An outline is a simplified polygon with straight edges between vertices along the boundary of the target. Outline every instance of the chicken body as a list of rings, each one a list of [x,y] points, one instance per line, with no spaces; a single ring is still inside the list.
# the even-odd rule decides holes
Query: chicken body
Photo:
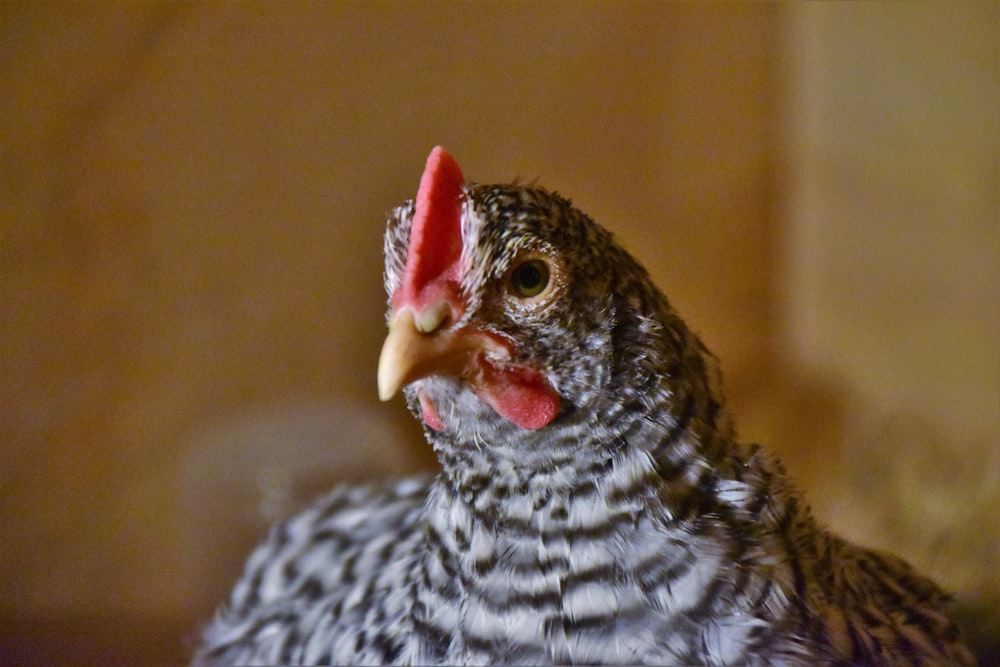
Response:
[[[390,332],[378,373],[384,398],[400,386],[443,466],[440,475],[386,486],[341,488],[273,532],[251,557],[242,578],[207,634],[196,664],[461,664],[612,663],[677,665],[972,664],[955,627],[942,610],[947,596],[898,558],[856,547],[819,528],[777,462],[756,445],[739,444],[724,406],[716,361],[675,313],[643,269],[600,227],[558,195],[534,187],[466,185],[449,154],[434,150],[416,200],[399,207],[390,218],[385,247]]]

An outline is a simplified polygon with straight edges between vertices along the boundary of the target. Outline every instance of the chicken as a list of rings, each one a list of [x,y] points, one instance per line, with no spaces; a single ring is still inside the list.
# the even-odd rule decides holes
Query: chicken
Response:
[[[441,462],[441,474],[384,485],[341,488],[274,530],[248,561],[244,574],[207,633],[195,664],[353,664],[638,663],[698,665],[971,664],[973,660],[944,611],[947,595],[900,559],[852,545],[820,528],[778,462],[758,446],[739,444],[724,404],[716,361],[673,310],[642,267],[603,229],[557,194],[533,187],[466,184],[453,156],[438,146],[429,157],[416,198],[393,211],[385,238],[385,279],[389,300],[388,329],[378,368],[378,393],[386,401],[401,389]]]

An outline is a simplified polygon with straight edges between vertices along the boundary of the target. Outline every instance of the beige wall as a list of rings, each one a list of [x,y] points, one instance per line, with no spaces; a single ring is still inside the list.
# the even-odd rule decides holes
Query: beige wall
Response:
[[[563,192],[622,238],[723,361],[730,395],[743,433],[779,448],[837,526],[870,541],[884,540],[958,585],[996,580],[980,559],[983,540],[959,570],[930,557],[911,531],[898,536],[859,525],[857,506],[892,524],[902,513],[934,535],[946,534],[972,483],[996,496],[998,409],[996,83],[980,62],[996,50],[996,24],[979,5],[915,12],[907,4],[877,11],[795,9],[789,14],[775,5],[601,4],[378,4],[46,5],[0,4],[2,183],[0,432],[0,610],[8,625],[57,622],[87,646],[119,645],[123,655],[168,660],[182,655],[171,629],[204,614],[227,586],[262,525],[334,480],[384,476],[430,464],[418,433],[399,401],[382,407],[374,396],[374,368],[382,331],[380,237],[385,211],[414,192],[428,148],[445,143],[477,181],[533,179]],[[940,470],[962,456],[961,485],[935,484],[931,500],[904,506],[869,493],[850,442],[869,442],[884,424],[910,423],[916,413],[940,449],[922,443],[924,468]],[[130,637],[100,624],[107,617],[130,619]],[[872,451],[899,452],[891,437]]]
[[[813,496],[823,516],[841,530],[866,542],[899,550],[955,588],[1000,593],[1000,333],[1000,57],[1000,5],[993,3],[804,3],[791,5],[784,19],[781,105],[783,153],[787,158],[782,213],[788,227],[781,244],[782,279],[777,287],[782,355],[796,370],[840,387],[841,422],[835,448],[811,454],[816,471]]]

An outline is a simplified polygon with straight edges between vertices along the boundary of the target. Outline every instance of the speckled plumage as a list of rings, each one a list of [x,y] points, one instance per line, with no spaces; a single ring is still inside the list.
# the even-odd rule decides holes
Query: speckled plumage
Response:
[[[462,198],[461,318],[448,325],[473,327],[512,342],[513,362],[540,370],[559,396],[559,414],[543,428],[524,430],[498,414],[469,388],[469,378],[430,374],[405,387],[408,404],[419,419],[430,400],[444,427],[424,429],[443,466],[437,478],[406,480],[389,486],[340,488],[273,532],[251,557],[230,599],[209,629],[195,664],[352,664],[639,663],[691,665],[969,664],[973,661],[942,609],[947,597],[898,558],[856,547],[819,528],[777,462],[756,445],[739,445],[726,412],[715,360],[671,308],[644,270],[605,231],[559,196],[535,187],[466,185]],[[414,203],[394,210],[386,235],[386,289],[393,295],[406,270]],[[542,257],[552,265],[554,288],[538,302],[510,294],[510,272],[526,257]]]

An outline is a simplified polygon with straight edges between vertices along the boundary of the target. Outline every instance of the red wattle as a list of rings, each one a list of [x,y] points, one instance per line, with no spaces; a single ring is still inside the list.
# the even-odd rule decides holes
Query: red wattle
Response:
[[[477,396],[501,415],[519,427],[528,430],[534,430],[544,427],[554,419],[559,409],[559,397],[546,378],[538,371],[529,367],[517,366],[496,367],[485,361],[481,364],[480,373],[474,385]]]
[[[433,149],[428,158],[415,201],[415,211],[411,226],[406,266],[400,285],[392,297],[394,309],[406,305],[419,311],[429,304],[444,298],[457,307],[457,285],[461,276],[460,262],[462,249],[461,214],[464,178],[458,164],[445,148],[438,146]]]

